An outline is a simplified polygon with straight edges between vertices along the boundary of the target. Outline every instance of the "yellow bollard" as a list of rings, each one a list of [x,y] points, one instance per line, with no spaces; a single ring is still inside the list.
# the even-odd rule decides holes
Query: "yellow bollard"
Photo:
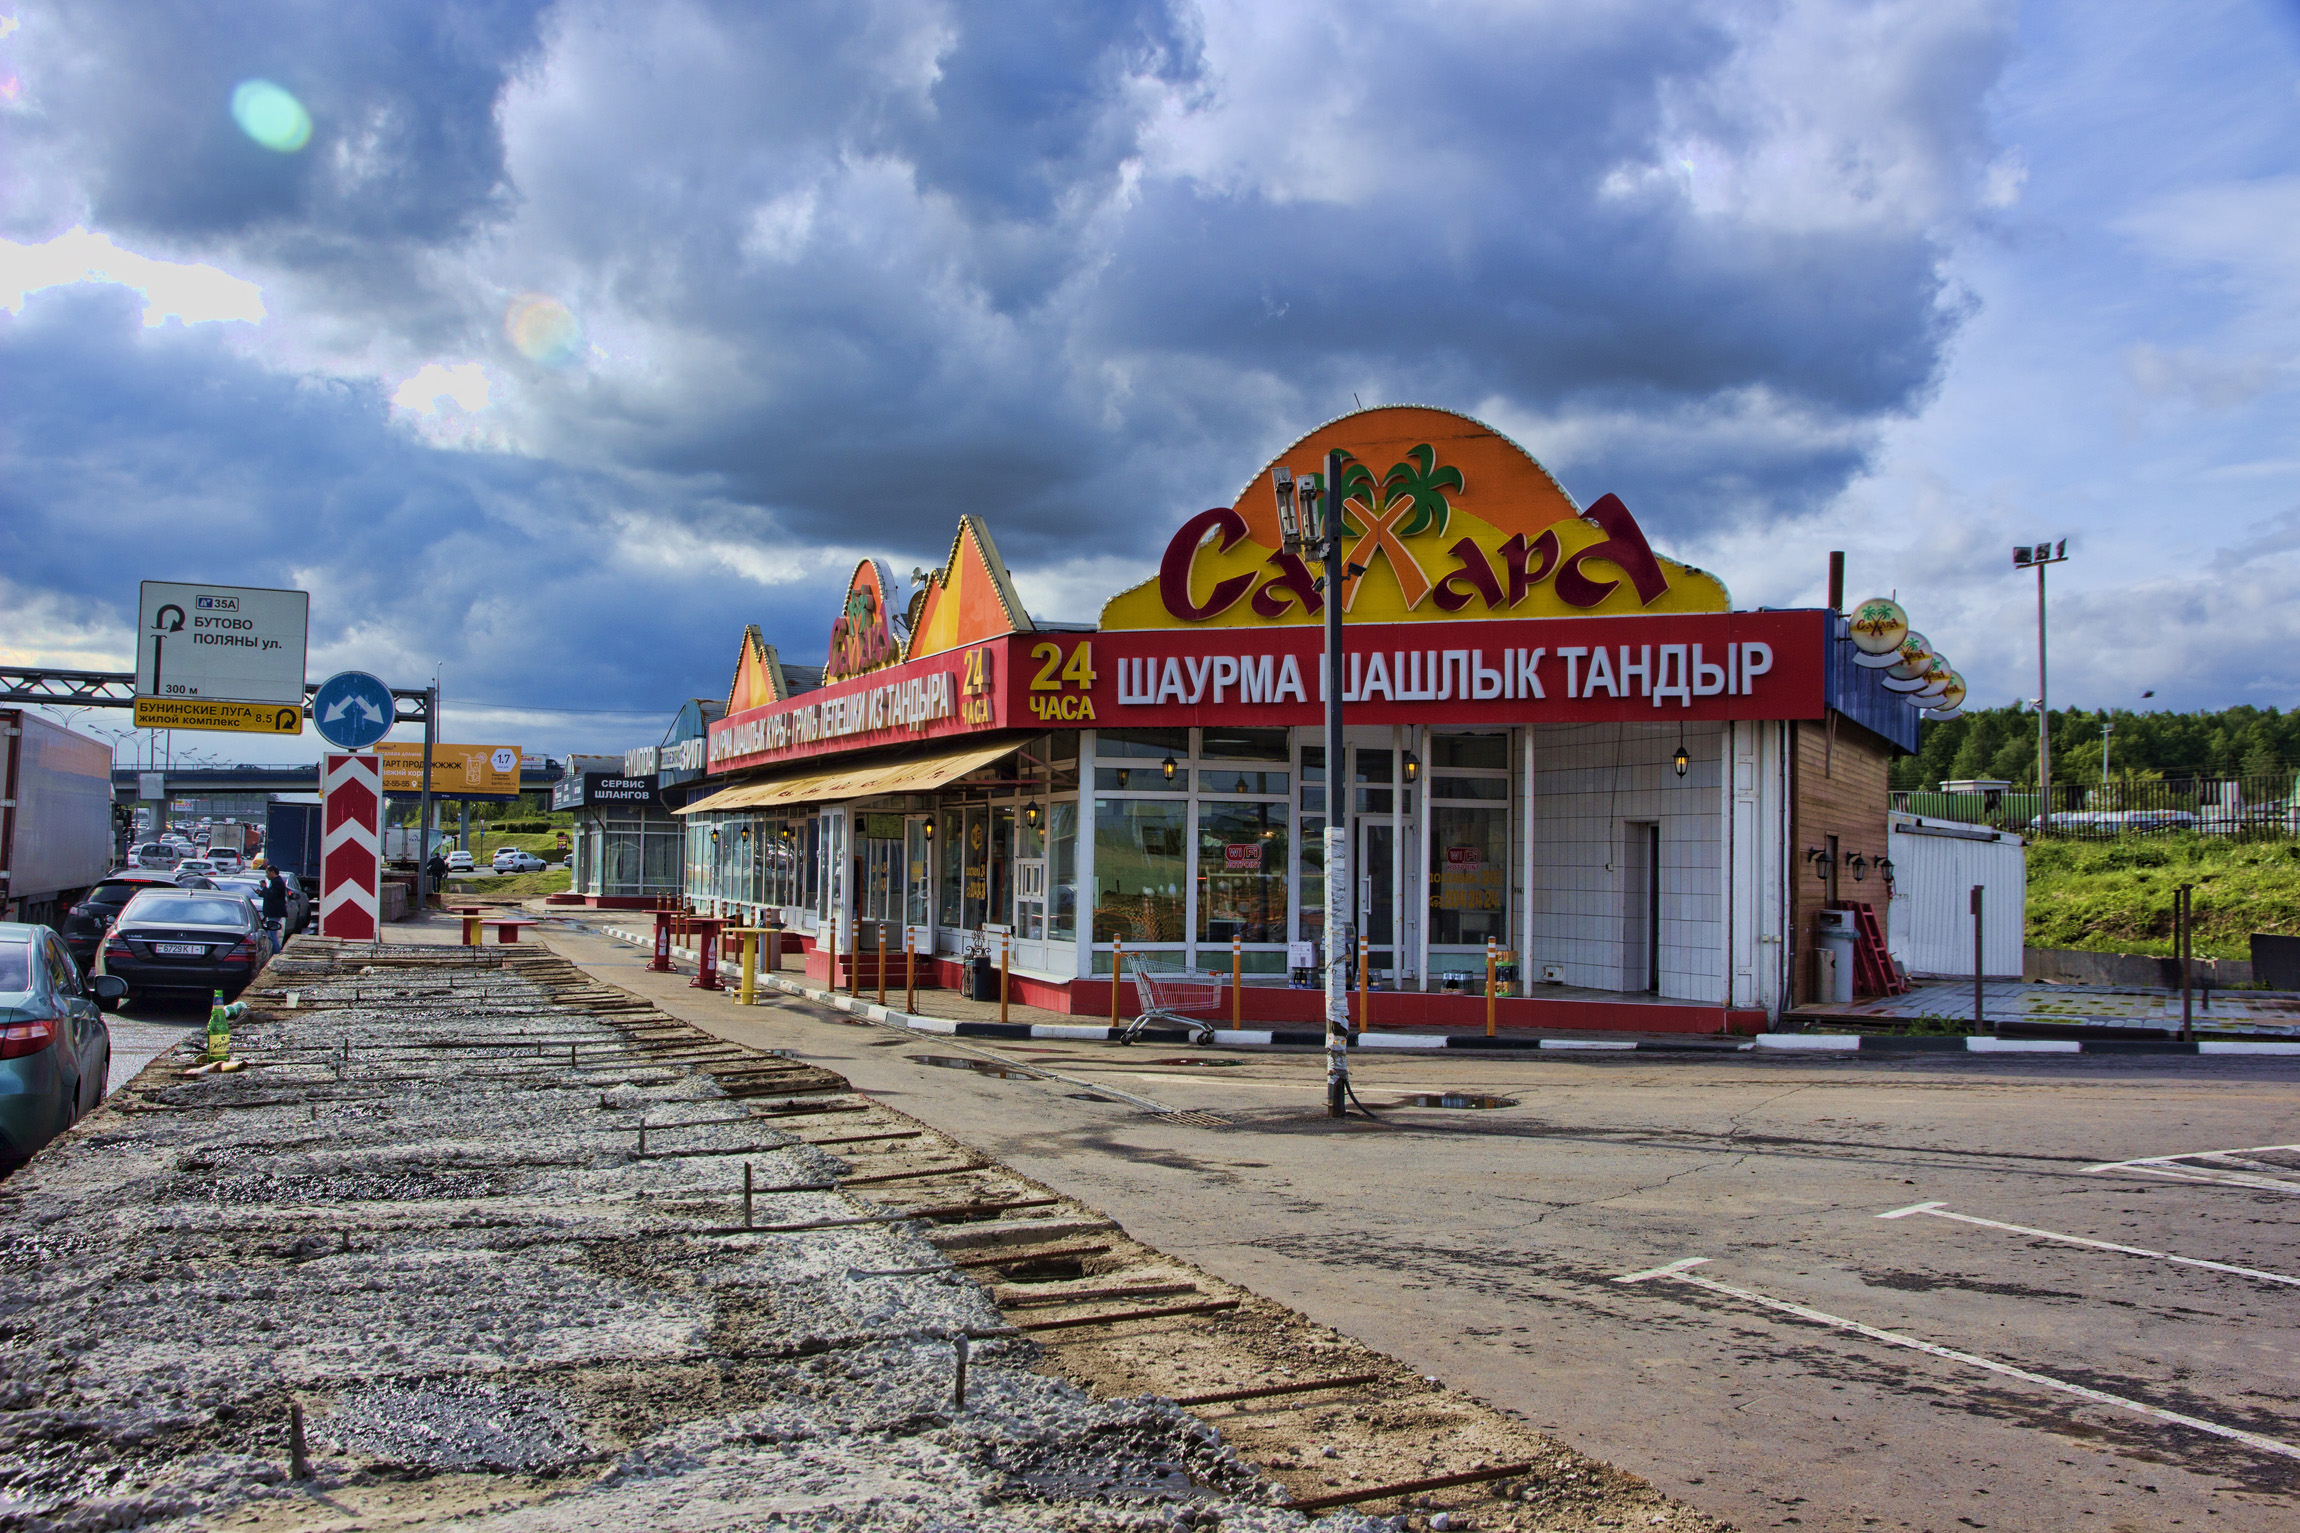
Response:
[[[906,924],[904,936],[904,946],[906,962],[906,1013],[915,1014],[917,1009],[915,1000],[916,982],[916,964],[915,931]]]
[[[758,933],[747,929],[741,935],[741,970],[738,995],[738,1003],[745,1006],[755,1005],[756,965],[758,946]]]
[[[884,937],[884,925],[882,920],[877,929],[876,964],[877,1004],[883,1007],[886,999],[886,988],[885,965],[886,947]]]
[[[1242,1015],[1242,937],[1233,936],[1232,957],[1233,961],[1231,1018],[1233,1030],[1240,1028]]]

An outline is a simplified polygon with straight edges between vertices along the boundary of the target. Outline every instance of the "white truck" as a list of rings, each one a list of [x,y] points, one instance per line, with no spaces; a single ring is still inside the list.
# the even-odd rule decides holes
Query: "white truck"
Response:
[[[110,746],[21,709],[0,709],[0,919],[48,924],[59,929],[66,911],[113,866],[115,847]]]

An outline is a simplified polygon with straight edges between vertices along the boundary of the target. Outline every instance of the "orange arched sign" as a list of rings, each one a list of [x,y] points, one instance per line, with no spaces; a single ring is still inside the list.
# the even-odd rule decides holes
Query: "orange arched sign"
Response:
[[[1230,507],[1216,507],[1187,520],[1168,546],[1158,578],[1117,595],[1102,610],[1103,630],[1284,625],[1318,622],[1324,601],[1303,561],[1282,551],[1272,472],[1282,464],[1297,478],[1322,476],[1329,448],[1349,453],[1342,478],[1348,563],[1366,569],[1343,586],[1344,608],[1357,623],[1730,611],[1730,597],[1716,576],[1654,553],[1627,505],[1610,493],[1583,510],[1528,452],[1495,429],[1462,414],[1421,406],[1391,406],[1356,412],[1312,431],[1263,468]]]

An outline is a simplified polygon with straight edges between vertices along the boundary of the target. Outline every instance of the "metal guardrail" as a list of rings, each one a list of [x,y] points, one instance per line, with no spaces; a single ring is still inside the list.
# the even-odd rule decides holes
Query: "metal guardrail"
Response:
[[[1893,810],[2039,836],[2089,840],[2186,832],[2240,839],[2300,839],[2300,774],[2282,771],[2241,777],[2114,781],[2104,785],[2054,784],[2050,814],[2044,814],[2036,788],[1983,791],[1899,790],[1889,796]]]

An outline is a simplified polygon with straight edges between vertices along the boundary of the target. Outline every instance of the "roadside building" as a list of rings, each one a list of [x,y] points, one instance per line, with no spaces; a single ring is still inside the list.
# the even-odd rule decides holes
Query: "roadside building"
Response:
[[[554,786],[550,803],[554,812],[573,811],[570,894],[586,905],[602,908],[648,908],[681,892],[681,846],[684,824],[661,803],[655,774],[627,772],[624,758],[597,756],[571,756],[564,775]]]
[[[1024,609],[984,522],[962,517],[947,561],[902,601],[884,564],[858,566],[820,671],[786,666],[753,629],[744,636],[723,718],[706,723],[702,781],[684,800],[686,895],[701,908],[795,928],[817,974],[908,934],[948,984],[969,948],[1010,941],[1016,999],[1060,1010],[1105,1013],[1114,944],[1148,963],[1229,971],[1236,942],[1252,1020],[1316,1017],[1326,818],[1346,815],[1373,1020],[1385,1026],[1455,1018],[1484,980],[1488,943],[1517,956],[1509,1024],[1720,1031],[1780,1010],[1812,982],[1800,963],[1825,902],[1864,900],[1883,910],[1888,761],[1916,744],[1917,713],[1854,658],[1843,617],[1827,609],[1736,611],[1717,577],[1657,554],[1618,497],[1580,508],[1528,453],[1483,423],[1435,408],[1359,411],[1315,430],[1258,472],[1232,504],[1193,515],[1172,538],[1156,578],[1111,597],[1094,626],[1038,623]],[[1280,538],[1271,469],[1315,472],[1330,446],[1350,452],[1351,580],[1344,590],[1348,759],[1328,764],[1323,741],[1322,591]]]

